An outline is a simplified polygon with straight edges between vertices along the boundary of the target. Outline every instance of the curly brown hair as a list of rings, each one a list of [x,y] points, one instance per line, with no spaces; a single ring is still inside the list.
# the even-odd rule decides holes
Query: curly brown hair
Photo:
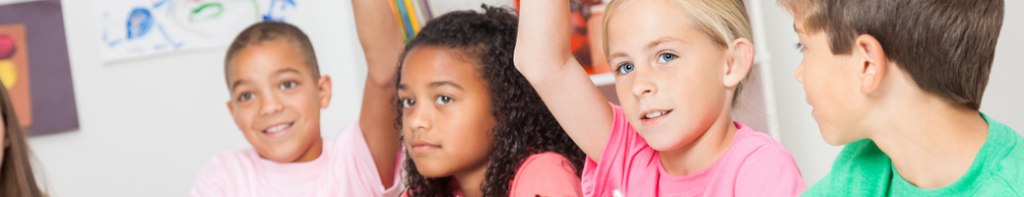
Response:
[[[451,12],[433,20],[407,45],[401,58],[404,59],[408,52],[417,47],[429,46],[460,50],[477,62],[477,70],[487,82],[494,117],[497,123],[489,132],[493,133],[495,140],[490,157],[491,164],[486,171],[484,184],[480,186],[484,196],[509,196],[510,183],[522,161],[532,154],[547,152],[558,153],[572,162],[576,169],[577,177],[581,173],[586,156],[559,125],[532,86],[513,64],[513,54],[517,35],[518,19],[510,9],[483,5],[484,12],[466,11]],[[414,161],[406,154],[405,168],[406,174],[404,178],[409,196],[453,196],[452,177],[434,178],[425,177],[418,172]],[[395,125],[401,128],[402,109],[396,99],[395,105],[399,115]],[[400,71],[396,79],[401,79]]]

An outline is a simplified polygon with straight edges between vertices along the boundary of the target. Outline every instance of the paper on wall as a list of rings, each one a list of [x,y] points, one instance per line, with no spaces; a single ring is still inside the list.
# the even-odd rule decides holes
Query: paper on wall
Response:
[[[192,49],[227,46],[239,32],[253,23],[270,20],[292,23],[298,20],[298,5],[296,0],[96,0],[95,7],[101,53],[103,61],[119,60]]]

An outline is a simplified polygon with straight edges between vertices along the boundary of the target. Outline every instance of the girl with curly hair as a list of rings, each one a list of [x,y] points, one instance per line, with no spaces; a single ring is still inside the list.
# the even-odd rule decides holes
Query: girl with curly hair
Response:
[[[455,11],[434,19],[414,38],[406,45],[399,58],[395,86],[397,90],[396,109],[400,115],[394,123],[400,128],[406,151],[404,180],[406,187],[405,196],[582,196],[579,177],[585,156],[561,128],[527,80],[518,72],[512,63],[517,31],[518,19],[510,10],[483,5],[484,12],[466,11]],[[366,37],[361,39],[365,48],[376,40]],[[372,53],[383,53],[388,50],[377,50]]]

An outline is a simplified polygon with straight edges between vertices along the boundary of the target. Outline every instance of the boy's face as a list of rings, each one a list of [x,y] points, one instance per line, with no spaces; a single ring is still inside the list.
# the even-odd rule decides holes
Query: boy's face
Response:
[[[827,34],[822,31],[811,32],[805,30],[803,17],[795,15],[795,27],[802,46],[803,59],[795,72],[796,79],[802,83],[806,93],[806,100],[813,108],[812,115],[818,124],[823,138],[826,142],[832,145],[842,145],[866,138],[864,134],[859,132],[858,123],[864,116],[866,107],[863,96],[860,92],[860,85],[859,70],[864,66],[850,55],[836,55],[832,53]]]
[[[616,76],[616,90],[626,118],[642,137],[656,150],[662,151],[673,150],[693,142],[706,132],[722,114],[723,110],[728,105],[725,73],[730,56],[726,50],[697,28],[683,8],[673,2],[663,1],[634,1],[628,5],[620,7],[608,23],[609,64]]]
[[[320,156],[310,154],[310,148],[320,140],[319,123],[319,110],[328,106],[330,97],[330,78],[326,75],[316,81],[303,58],[302,51],[288,40],[280,39],[249,46],[238,52],[232,61],[227,75],[232,99],[227,103],[237,125],[249,142],[263,158],[281,163],[310,161]]]
[[[490,97],[486,82],[478,72],[475,64],[463,61],[470,58],[461,56],[460,51],[435,47],[424,46],[415,48],[408,53],[402,68],[398,91],[399,99],[402,105],[402,130],[406,147],[420,174],[427,177],[447,177],[457,173],[485,169],[489,164],[489,158],[494,141],[490,132],[497,122],[492,114]]]

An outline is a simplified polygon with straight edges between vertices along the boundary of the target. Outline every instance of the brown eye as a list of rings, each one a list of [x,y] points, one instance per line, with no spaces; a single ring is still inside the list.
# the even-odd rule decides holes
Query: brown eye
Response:
[[[285,89],[289,89],[294,87],[298,84],[297,83],[293,81],[289,81],[281,84],[280,89],[284,90]]]
[[[443,96],[438,96],[436,103],[440,105],[444,105],[452,102],[453,99],[451,97],[445,96],[441,95]]]
[[[254,94],[250,93],[243,93],[237,98],[239,102],[240,101],[244,101],[251,100],[254,96]]]
[[[402,98],[401,103],[403,107],[403,108],[407,108],[412,106],[415,105],[415,100],[409,99],[403,99]]]

